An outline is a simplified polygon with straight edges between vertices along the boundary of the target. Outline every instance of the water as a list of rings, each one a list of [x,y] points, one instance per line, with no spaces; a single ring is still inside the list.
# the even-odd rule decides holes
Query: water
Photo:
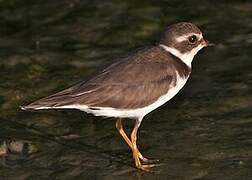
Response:
[[[0,1],[0,26],[0,114],[0,139],[2,155],[0,161],[0,179],[106,179],[219,179],[252,179],[252,96],[251,92],[252,82],[252,50],[252,2],[241,0],[219,1],[215,3],[211,1],[132,1],[100,1],[96,0],[84,1],[79,0],[45,1],[23,1],[12,0],[8,1]],[[159,35],[167,24],[171,24],[179,21],[190,21],[201,27],[207,39],[217,44],[215,47],[206,49],[200,52],[194,60],[192,76],[184,89],[170,102],[145,117],[140,129],[138,143],[143,154],[147,157],[161,160],[162,166],[155,168],[156,172],[150,173],[138,171],[134,168],[129,149],[118,134],[115,128],[115,120],[96,117],[72,110],[29,112],[22,112],[18,106],[51,94],[95,73],[96,71],[113,62],[116,57],[120,57],[137,48],[153,44],[158,40]],[[8,156],[4,156],[7,144],[14,149]],[[125,119],[128,133],[132,127],[133,121]],[[21,153],[15,153],[15,149],[22,148],[24,144],[27,149]]]

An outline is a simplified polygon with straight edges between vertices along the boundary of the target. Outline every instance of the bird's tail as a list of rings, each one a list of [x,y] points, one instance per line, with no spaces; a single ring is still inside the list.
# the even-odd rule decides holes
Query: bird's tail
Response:
[[[76,97],[72,97],[71,94],[66,94],[58,93],[41,99],[24,106],[20,106],[22,110],[28,110],[26,111],[35,110],[46,109],[50,109],[65,108],[63,107],[72,104],[76,99]]]

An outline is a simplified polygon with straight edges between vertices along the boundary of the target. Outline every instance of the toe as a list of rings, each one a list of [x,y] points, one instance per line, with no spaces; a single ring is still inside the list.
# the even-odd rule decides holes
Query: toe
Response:
[[[143,163],[148,164],[153,164],[154,162],[154,164],[159,162],[159,160],[152,159],[148,159],[143,157],[141,160]]]

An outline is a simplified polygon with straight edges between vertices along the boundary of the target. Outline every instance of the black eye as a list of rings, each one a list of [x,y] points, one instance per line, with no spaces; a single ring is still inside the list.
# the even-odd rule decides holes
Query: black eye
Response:
[[[190,43],[194,44],[196,42],[197,38],[195,35],[193,35],[188,38],[188,39]]]

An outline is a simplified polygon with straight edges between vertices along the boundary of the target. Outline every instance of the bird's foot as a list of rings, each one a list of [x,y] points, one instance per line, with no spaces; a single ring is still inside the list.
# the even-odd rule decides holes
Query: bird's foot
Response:
[[[139,164],[136,166],[139,170],[140,169],[144,171],[151,172],[156,172],[151,168],[157,167],[162,165],[160,164]]]
[[[139,159],[141,160],[141,162],[145,164],[155,164],[159,163],[159,160],[158,159],[154,160],[156,159],[148,159],[144,157]]]
[[[135,164],[137,168],[142,170],[144,171],[148,171],[149,172],[154,170],[151,170],[151,168],[156,167],[162,165],[158,163],[160,161],[158,160],[154,160],[148,159],[142,156],[142,155],[138,150],[134,152],[133,150],[133,157],[135,161]]]
[[[139,158],[141,161],[142,162],[145,164],[154,164],[159,162],[159,160],[149,159],[144,157],[139,151],[138,149],[138,153],[137,153]]]

